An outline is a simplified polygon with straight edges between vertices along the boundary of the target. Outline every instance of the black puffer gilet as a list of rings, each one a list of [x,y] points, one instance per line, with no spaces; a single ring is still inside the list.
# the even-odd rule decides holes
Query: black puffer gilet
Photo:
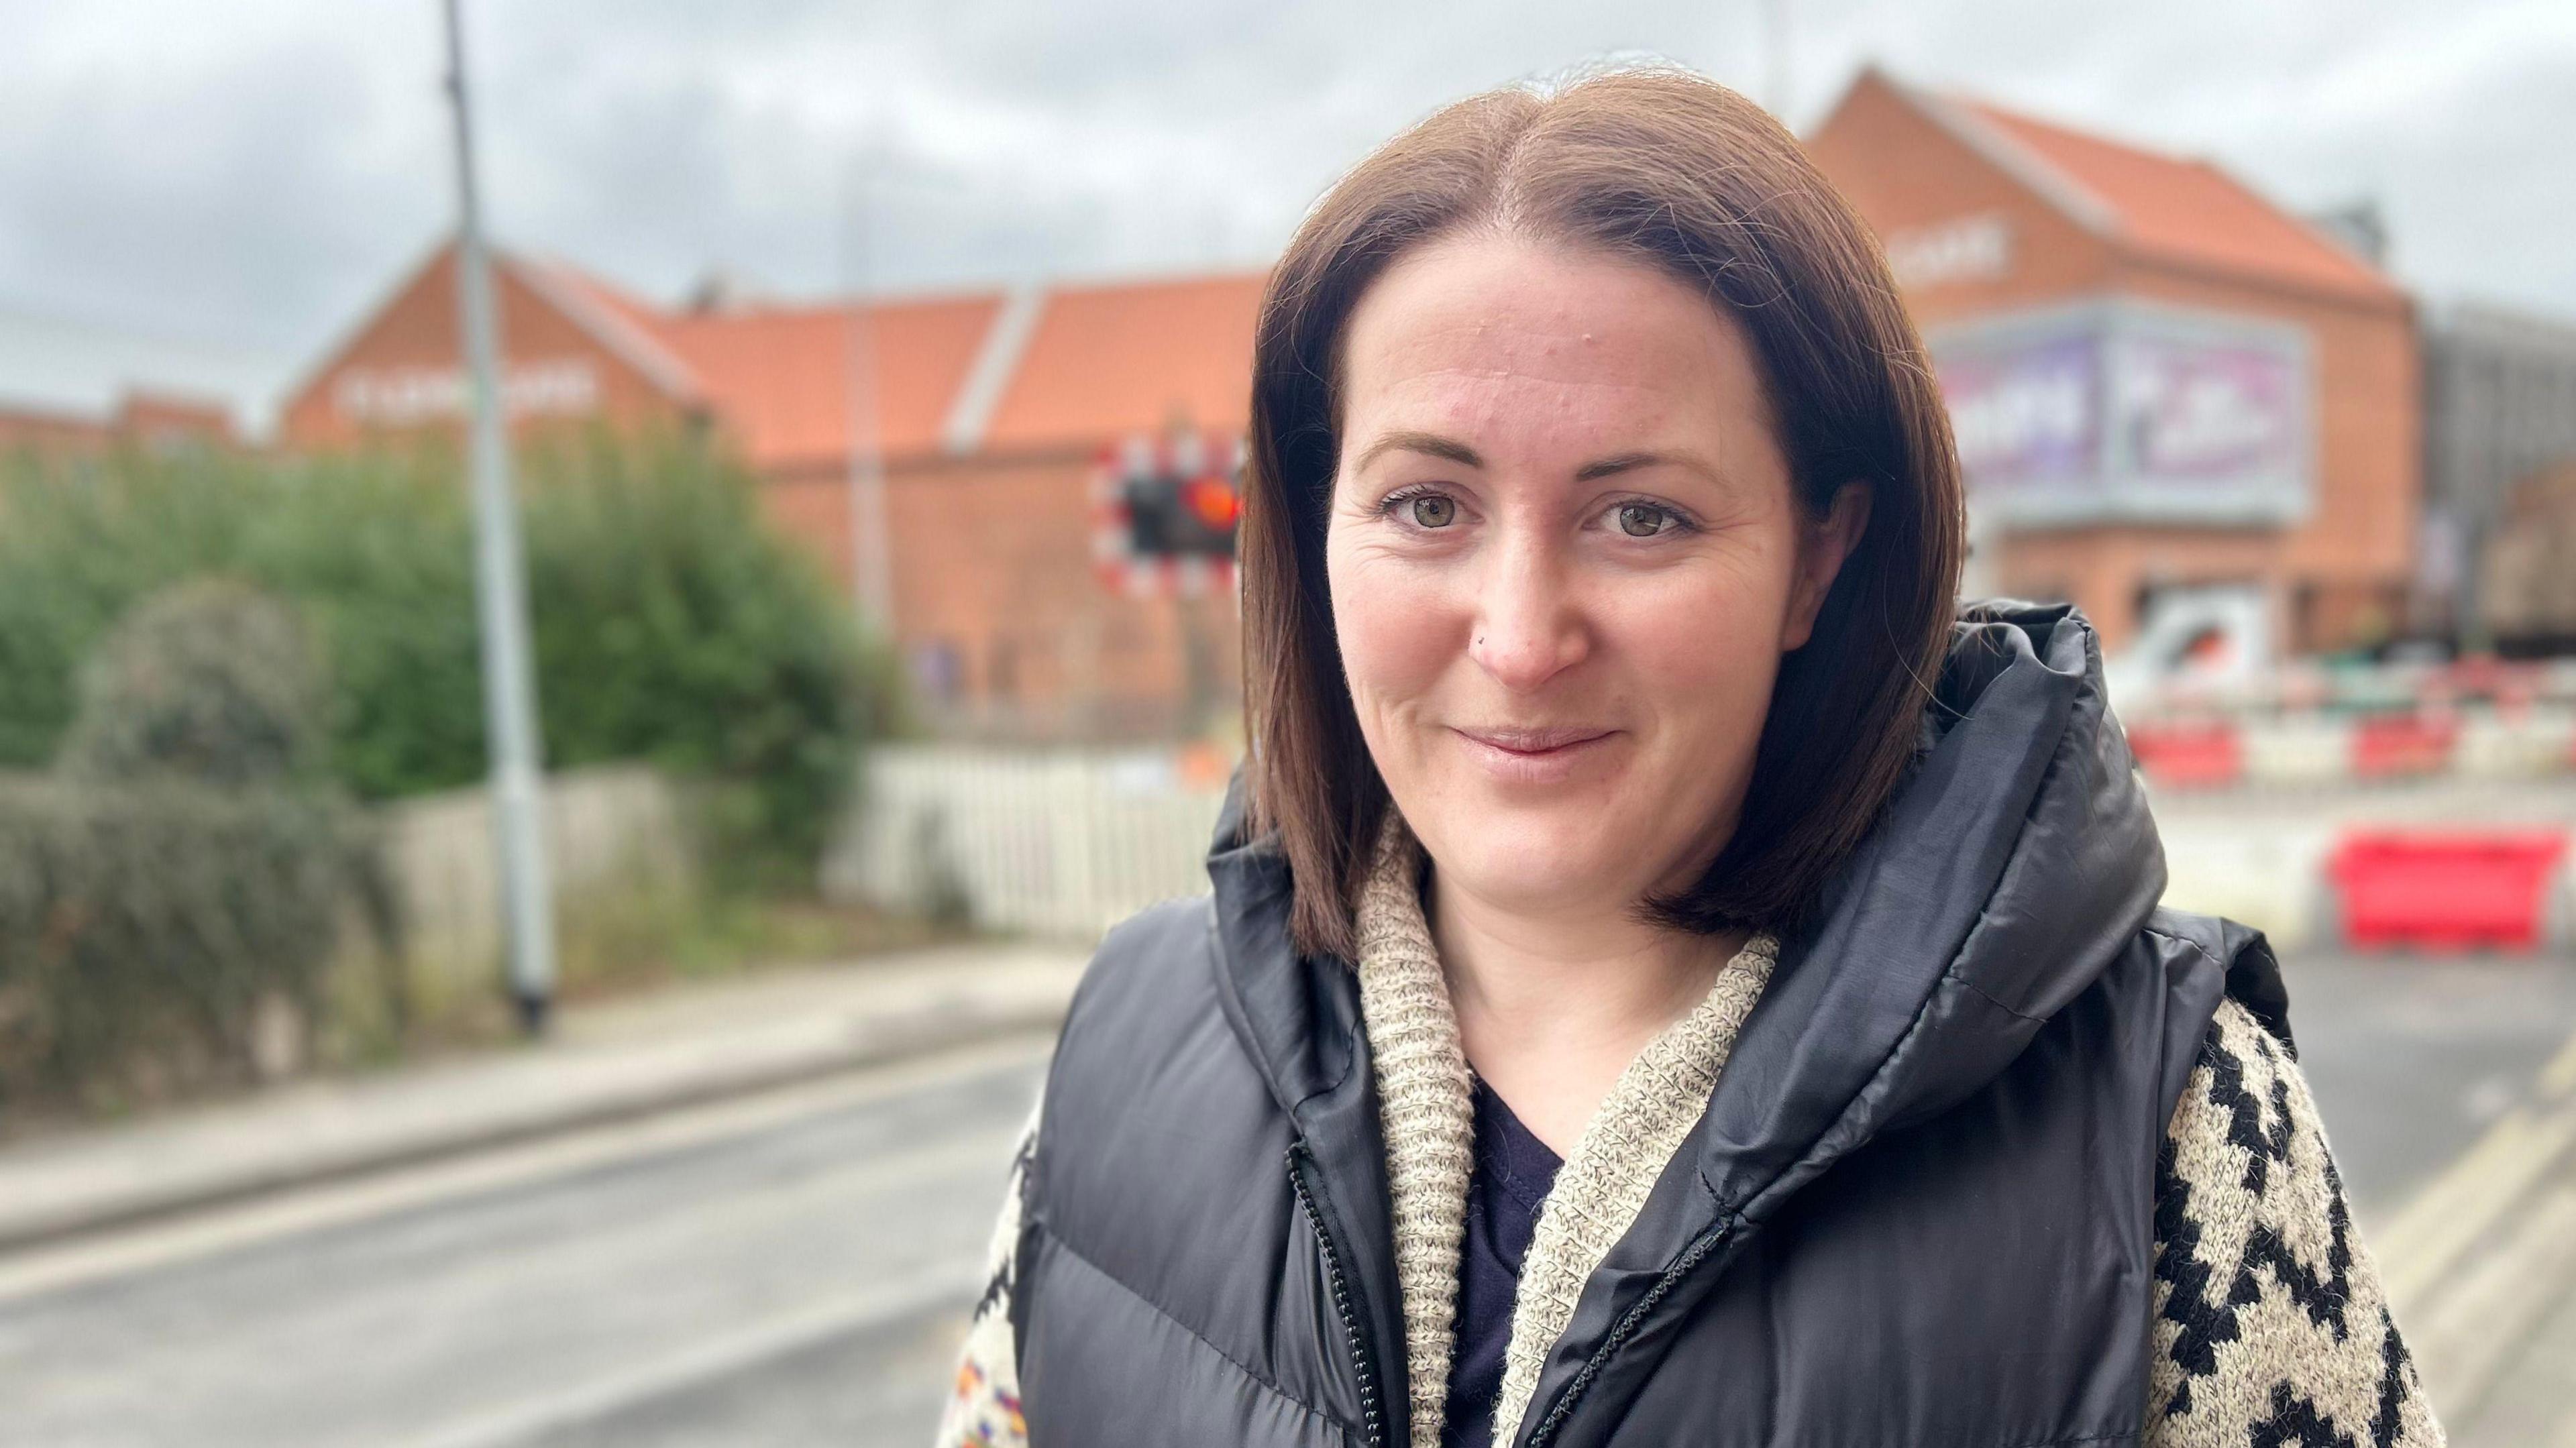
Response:
[[[2146,1411],[2157,1149],[2202,1035],[2225,992],[2286,1033],[2279,971],[2259,934],[2232,922],[2162,910],[2163,856],[2123,738],[2106,708],[2094,632],[2071,607],[1991,603],[1958,624],[1915,769],[1806,926],[1794,932],[1695,1129],[1585,1290],[1515,1440],[1526,1448],[1800,1445],[1804,1448],[2027,1448],[2134,1443]],[[1015,1258],[1012,1309],[1029,1440],[1040,1448],[1398,1448],[1407,1442],[1405,1355],[1378,1110],[1352,967],[1295,952],[1285,930],[1291,883],[1274,841],[1244,838],[1237,797],[1209,860],[1214,896],[1152,908],[1110,933],[1074,1000],[1049,1077]]]

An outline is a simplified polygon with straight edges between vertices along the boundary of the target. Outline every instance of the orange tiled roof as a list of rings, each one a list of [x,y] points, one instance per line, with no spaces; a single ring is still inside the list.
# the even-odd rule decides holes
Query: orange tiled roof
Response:
[[[2138,253],[2190,265],[2266,277],[2349,294],[2392,299],[2403,295],[2388,277],[2209,163],[2158,154],[2006,111],[1980,101],[1960,99],[1953,102],[2031,158],[2107,208],[2114,219],[2114,241]]]
[[[1254,326],[1264,278],[1259,272],[1178,280],[1100,284],[1053,289],[986,430],[986,446],[1016,448],[1110,439],[1183,421],[1204,429],[1234,431],[1246,427]]]
[[[878,392],[876,425],[883,450],[896,459],[959,447],[980,451],[1095,445],[1180,421],[1227,432],[1246,425],[1252,337],[1263,277],[1256,273],[1055,287],[1016,300],[998,292],[876,301],[859,313],[848,302],[664,312],[561,261],[514,258],[513,263],[604,342],[640,363],[667,392],[704,407],[732,432],[750,465],[762,469],[835,464],[847,458],[853,435],[854,316],[867,318]]]
[[[748,462],[761,469],[839,461],[848,457],[853,429],[854,307],[845,304],[670,314],[659,319],[658,332],[699,376],[709,405],[733,432]],[[939,447],[945,420],[1000,306],[999,296],[989,295],[877,302],[863,313],[872,326],[870,345],[878,392],[876,425],[882,449],[892,457],[923,453]]]
[[[702,381],[670,347],[661,332],[663,313],[589,273],[550,258],[505,254],[498,259],[566,312],[599,341],[667,394],[685,401],[701,400]]]

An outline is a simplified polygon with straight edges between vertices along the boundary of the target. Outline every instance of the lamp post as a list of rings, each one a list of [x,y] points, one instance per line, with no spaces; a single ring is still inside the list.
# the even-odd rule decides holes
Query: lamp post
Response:
[[[482,240],[459,0],[443,0],[449,58],[447,87],[452,109],[459,211],[456,277],[472,404],[470,436],[478,624],[509,987],[523,1031],[536,1036],[546,1029],[555,976],[552,910],[542,841],[540,755],[523,557],[497,373],[498,332],[487,251]]]
[[[1790,124],[1789,114],[1793,99],[1793,81],[1791,65],[1791,0],[1767,0],[1763,7],[1765,74],[1763,105],[1784,125]]]
[[[850,298],[846,341],[847,353],[849,446],[847,483],[852,549],[852,583],[861,625],[889,644],[894,636],[892,571],[874,298],[870,294],[873,266],[872,174],[878,163],[877,147],[866,145],[845,182],[843,256]]]

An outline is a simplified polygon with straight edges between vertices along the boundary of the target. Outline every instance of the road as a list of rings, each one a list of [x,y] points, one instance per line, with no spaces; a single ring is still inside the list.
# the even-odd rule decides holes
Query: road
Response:
[[[2357,1215],[2366,1227],[2389,1216],[2527,1094],[2536,1075],[2576,1031],[2576,963],[2471,955],[2455,957],[2314,955],[2286,958],[2293,1035]]]
[[[0,1445],[350,1445],[354,1448],[517,1448],[521,1445],[914,1445],[926,1443],[979,1266],[1011,1139],[1034,1094],[1045,1043],[1025,1038],[776,1093],[0,1259]],[[2576,967],[2564,962],[2314,957],[2288,962],[2302,1054],[2368,1235],[2444,1184],[2466,1192],[2471,1144],[2516,1120],[2576,1026]],[[2478,1359],[2478,1411],[2451,1417],[2455,1444],[2576,1444],[2576,1264],[2567,1260],[2508,1351]],[[2533,1272],[2505,1270],[2527,1300]],[[2484,1308],[2427,1307],[2454,1319]]]
[[[504,1445],[926,1443],[965,1302],[972,1298],[1015,1131],[1033,1102],[1045,1043],[1028,1038],[898,1068],[0,1261],[0,1445],[82,1445],[387,1445],[391,1448],[500,1448]]]

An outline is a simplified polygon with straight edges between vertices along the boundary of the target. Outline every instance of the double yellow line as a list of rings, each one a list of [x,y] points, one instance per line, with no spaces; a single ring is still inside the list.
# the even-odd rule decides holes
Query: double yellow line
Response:
[[[2537,1076],[2532,1097],[2511,1109],[2441,1175],[2426,1185],[2372,1241],[2389,1299],[2435,1403],[2447,1418],[2463,1421],[2474,1415],[2535,1328],[2576,1289],[2576,1169],[2576,1108],[2576,1037],[2571,1037]],[[2570,1419],[2568,1441],[2576,1444],[2576,1419]]]

